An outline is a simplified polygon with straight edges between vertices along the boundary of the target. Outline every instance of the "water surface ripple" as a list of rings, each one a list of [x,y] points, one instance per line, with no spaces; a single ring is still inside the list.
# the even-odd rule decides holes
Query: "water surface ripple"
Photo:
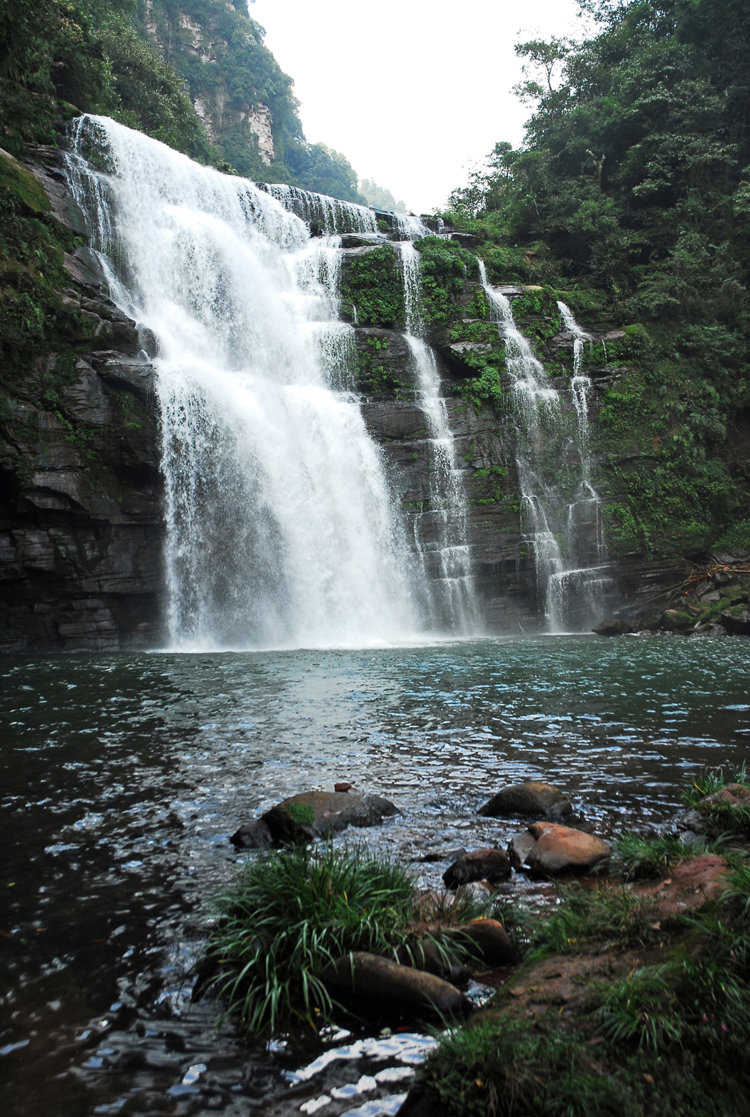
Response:
[[[62,1117],[93,1113],[311,1112],[316,1090],[291,1073],[308,1057],[298,1050],[248,1050],[237,1043],[228,1027],[216,1033],[217,1011],[209,1004],[191,1005],[189,968],[199,948],[207,902],[240,861],[227,839],[236,827],[286,795],[343,779],[392,799],[402,812],[377,831],[356,833],[376,849],[414,863],[424,884],[438,883],[445,865],[417,862],[424,852],[503,841],[519,826],[476,817],[476,810],[499,786],[525,778],[544,778],[560,786],[602,833],[660,823],[680,804],[680,789],[704,766],[740,763],[750,752],[750,641],[702,639],[545,637],[361,650],[69,657],[0,662],[2,726],[2,918],[0,922],[0,1093],[7,1112]],[[370,1103],[368,1112],[394,1112],[394,1102]],[[334,1100],[320,1115],[347,1112]],[[333,1099],[353,1091],[339,1081]],[[398,1067],[375,1081],[403,1077]]]

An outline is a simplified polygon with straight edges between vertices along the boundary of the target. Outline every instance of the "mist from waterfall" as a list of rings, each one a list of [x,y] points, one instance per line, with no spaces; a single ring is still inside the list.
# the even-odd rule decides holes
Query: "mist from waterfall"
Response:
[[[162,423],[162,456],[167,518],[166,565],[169,642],[174,648],[344,646],[412,640],[426,627],[415,604],[424,590],[416,584],[424,576],[395,514],[380,451],[367,433],[357,401],[349,392],[335,390],[352,331],[337,319],[337,240],[310,236],[309,226],[271,194],[246,181],[196,164],[158,142],[102,117],[83,117],[77,125],[69,165],[70,182],[92,228],[117,305],[158,338],[157,381]]]

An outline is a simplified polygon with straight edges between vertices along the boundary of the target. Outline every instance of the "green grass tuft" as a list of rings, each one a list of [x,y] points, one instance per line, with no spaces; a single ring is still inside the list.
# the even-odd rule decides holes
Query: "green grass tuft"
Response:
[[[349,951],[365,951],[393,956],[397,948],[414,958],[420,948],[408,929],[414,902],[414,883],[408,872],[398,865],[377,859],[361,850],[337,850],[330,846],[313,850],[299,847],[273,853],[245,866],[234,885],[219,898],[219,917],[207,950],[206,965],[216,970],[210,984],[228,1003],[228,1013],[236,1014],[249,1034],[272,1034],[296,1021],[316,1026],[330,1017],[333,1003],[319,976],[328,964]]]

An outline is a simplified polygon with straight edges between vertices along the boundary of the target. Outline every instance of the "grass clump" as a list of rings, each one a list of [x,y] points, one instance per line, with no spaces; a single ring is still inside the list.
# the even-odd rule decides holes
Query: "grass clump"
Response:
[[[471,1117],[589,1117],[594,1115],[628,1117],[636,1111],[629,1106],[623,1090],[615,1078],[594,1064],[584,1042],[560,1030],[538,1030],[523,1022],[490,1020],[473,1028],[461,1028],[446,1035],[437,1050],[429,1056],[421,1077],[427,1093],[438,1099],[441,1113]]]
[[[374,858],[360,850],[337,850],[329,846],[312,850],[300,846],[274,853],[246,865],[233,885],[219,899],[220,916],[208,946],[206,962],[215,971],[210,984],[228,1003],[228,1012],[237,1015],[248,1033],[271,1034],[297,1021],[315,1026],[329,1018],[333,1003],[319,976],[328,964],[351,950],[393,955],[394,948],[411,950],[409,923],[413,911],[414,883],[408,872],[396,864]]]
[[[750,789],[750,776],[744,763],[733,769],[727,770],[722,767],[708,768],[698,775],[693,777],[689,786],[685,789],[684,798],[688,805],[697,806],[707,796],[713,794],[728,785],[736,783]]]
[[[655,939],[655,906],[652,898],[640,896],[621,887],[586,887],[576,883],[560,889],[560,905],[535,928],[533,939],[534,956],[553,953],[563,954],[579,952],[582,944],[596,941],[603,950],[615,944],[631,947],[647,945]]]
[[[669,874],[673,867],[681,861],[706,853],[708,849],[707,841],[697,838],[687,843],[675,836],[669,836],[646,838],[633,833],[628,833],[620,836],[614,843],[616,857],[624,879],[628,881],[639,879],[655,879]]]

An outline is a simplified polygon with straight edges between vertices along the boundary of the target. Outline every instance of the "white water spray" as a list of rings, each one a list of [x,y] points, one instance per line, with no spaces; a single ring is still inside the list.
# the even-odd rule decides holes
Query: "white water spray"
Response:
[[[153,140],[104,118],[86,117],[78,124],[70,166],[71,183],[106,256],[112,294],[121,307],[159,338],[158,389],[162,418],[167,527],[166,557],[170,642],[175,647],[259,647],[350,645],[411,639],[420,627],[414,604],[415,565],[393,514],[380,453],[368,435],[354,397],[331,389],[339,374],[334,366],[347,346],[347,329],[336,318],[336,266],[330,241],[310,238],[305,222],[252,183],[205,168]],[[82,154],[95,149],[104,157],[108,173],[95,172]]]

